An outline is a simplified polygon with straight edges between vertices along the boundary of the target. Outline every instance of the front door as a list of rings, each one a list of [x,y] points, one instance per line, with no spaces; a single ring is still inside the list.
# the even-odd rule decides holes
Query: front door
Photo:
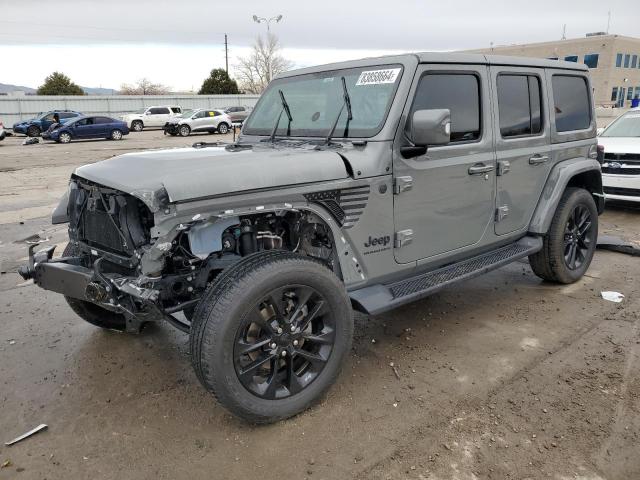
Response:
[[[495,135],[498,165],[495,234],[502,235],[525,229],[528,225],[552,166],[550,142],[550,131],[547,111],[548,97],[545,74],[542,69],[494,66],[490,67],[494,116],[497,120],[498,128]]]
[[[449,109],[451,114],[451,142],[445,146],[428,147],[426,154],[408,159],[403,158],[398,149],[409,142],[402,133],[398,135],[394,147],[394,171],[396,194],[394,198],[394,218],[396,234],[395,258],[400,263],[408,263],[477,245],[488,231],[492,234],[495,196],[495,159],[489,95],[489,78],[487,65],[424,65],[419,68],[412,89],[411,98],[400,128],[406,130],[414,111],[424,109]],[[413,184],[411,189],[406,189],[409,181]],[[405,243],[409,235],[412,242]]]

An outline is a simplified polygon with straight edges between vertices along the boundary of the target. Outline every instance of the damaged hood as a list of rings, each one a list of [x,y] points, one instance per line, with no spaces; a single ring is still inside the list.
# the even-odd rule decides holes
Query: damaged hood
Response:
[[[283,148],[276,149],[267,146],[250,149],[228,150],[224,147],[190,148],[148,151],[121,155],[76,169],[75,175],[96,183],[134,195],[149,204],[161,189],[165,188],[171,203],[252,190],[341,179],[348,176],[342,157],[333,151],[324,151]]]

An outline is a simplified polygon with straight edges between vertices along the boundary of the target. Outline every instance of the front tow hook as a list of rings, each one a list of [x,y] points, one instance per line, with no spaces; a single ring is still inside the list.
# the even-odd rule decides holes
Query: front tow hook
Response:
[[[34,254],[34,250],[40,243],[36,243],[29,246],[28,251],[28,264],[20,267],[17,272],[24,280],[28,280],[34,278],[35,270],[35,265],[38,263],[43,263],[51,260],[56,247],[56,245],[54,245],[39,251]]]

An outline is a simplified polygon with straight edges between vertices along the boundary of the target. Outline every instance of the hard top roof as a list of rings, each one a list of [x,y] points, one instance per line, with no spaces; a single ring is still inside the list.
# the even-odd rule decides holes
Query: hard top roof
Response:
[[[372,57],[293,70],[279,75],[281,78],[309,73],[315,73],[324,71],[360,67],[370,65],[398,63],[403,64],[408,63],[469,64],[478,64],[548,68],[582,71],[589,70],[585,65],[574,62],[518,56],[489,55],[472,53],[454,52],[420,52],[398,55]]]

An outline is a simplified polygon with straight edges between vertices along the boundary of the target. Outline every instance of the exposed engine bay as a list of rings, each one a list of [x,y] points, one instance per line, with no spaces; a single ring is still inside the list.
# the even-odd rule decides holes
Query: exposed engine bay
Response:
[[[154,215],[142,201],[135,197],[76,177],[70,184],[68,205],[69,235],[72,248],[65,251],[64,267],[77,267],[79,286],[75,296],[128,316],[134,324],[163,317],[179,328],[188,328],[178,322],[172,314],[183,310],[188,318],[206,288],[225,268],[251,254],[269,250],[285,250],[316,258],[339,274],[339,266],[330,229],[315,213],[291,209],[236,216],[195,216],[193,221],[179,224],[166,235],[153,239]],[[40,283],[47,283],[46,274],[41,273],[36,279]],[[35,263],[48,259],[35,258]],[[46,265],[56,265],[54,260]],[[69,294],[68,288],[62,293]],[[46,254],[51,258],[52,251]]]

